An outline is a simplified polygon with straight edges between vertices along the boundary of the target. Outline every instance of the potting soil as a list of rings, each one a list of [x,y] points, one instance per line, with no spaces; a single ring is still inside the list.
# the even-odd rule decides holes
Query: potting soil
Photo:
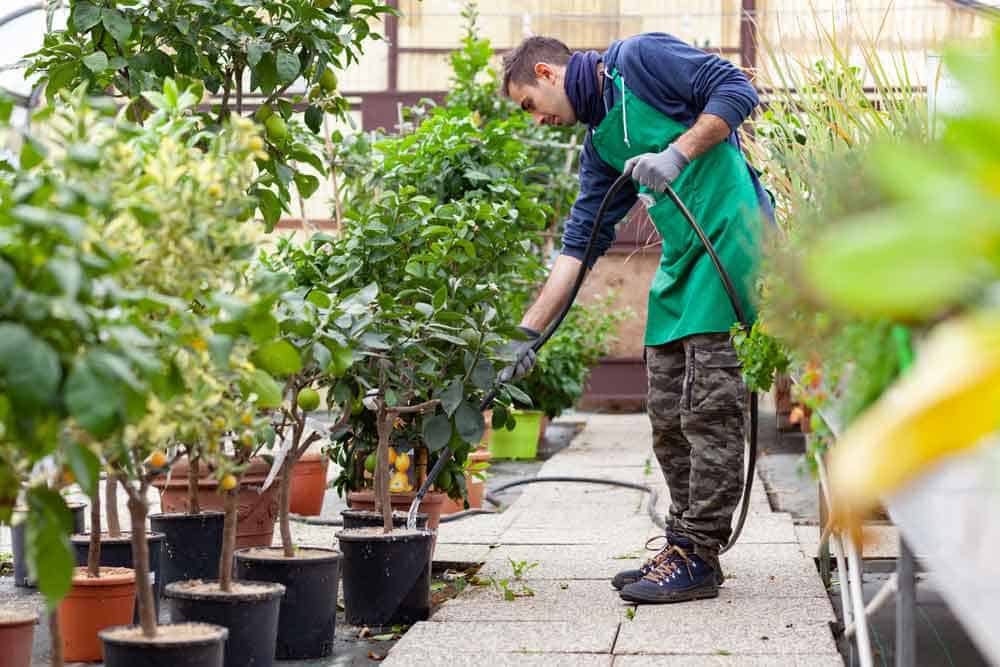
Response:
[[[105,638],[116,641],[141,641],[152,644],[161,644],[184,643],[199,640],[210,640],[218,638],[220,633],[220,627],[202,623],[161,624],[157,628],[157,635],[153,638],[145,638],[141,626],[124,626],[103,632]]]
[[[325,559],[338,555],[338,552],[327,549],[304,547],[297,548],[292,557],[286,557],[281,547],[256,547],[241,552],[242,555],[250,558],[274,560],[298,560]]]

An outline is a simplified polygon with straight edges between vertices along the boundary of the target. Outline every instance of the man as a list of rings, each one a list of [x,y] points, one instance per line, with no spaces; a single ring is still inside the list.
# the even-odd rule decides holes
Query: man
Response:
[[[601,199],[623,171],[631,169],[632,182],[613,201],[597,237],[599,255],[614,241],[615,227],[643,193],[654,201],[648,211],[663,239],[661,261],[650,290],[645,341],[649,383],[648,410],[652,424],[654,449],[671,494],[665,547],[639,568],[618,573],[612,582],[625,600],[640,603],[675,602],[716,596],[723,578],[717,555],[732,535],[731,519],[740,499],[743,483],[746,390],[728,333],[737,318],[715,268],[693,230],[663,193],[667,185],[673,187],[709,236],[735,285],[745,313],[754,316],[751,294],[762,218],[773,216],[768,198],[740,150],[736,131],[758,103],[756,92],[742,72],[732,64],[659,32],[617,41],[605,52],[572,52],[555,38],[530,37],[504,58],[503,91],[539,123],[557,125],[587,124],[588,130],[581,158],[580,190],[564,230],[563,247],[538,298],[524,316],[520,328],[533,338],[557,315],[580,268]],[[524,356],[509,372],[517,378],[530,371],[535,359],[527,341],[519,344]]]

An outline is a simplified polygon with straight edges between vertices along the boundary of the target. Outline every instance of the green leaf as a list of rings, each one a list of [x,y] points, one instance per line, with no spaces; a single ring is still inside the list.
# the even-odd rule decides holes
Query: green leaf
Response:
[[[489,390],[494,385],[496,374],[493,366],[491,362],[485,359],[480,359],[477,363],[473,371],[471,378],[474,385],[481,390]]]
[[[252,339],[257,344],[262,344],[272,340],[278,336],[280,331],[279,324],[276,318],[270,312],[266,312],[257,313],[245,319],[244,324]]]
[[[478,409],[478,407],[468,402],[463,402],[458,408],[455,414],[455,422],[458,433],[465,442],[472,444],[478,444],[481,440],[485,431],[485,420],[482,413]]]
[[[300,62],[298,57],[288,51],[282,50],[278,50],[276,57],[276,71],[279,83],[284,84],[292,82],[298,77],[300,70]]]
[[[494,430],[498,430],[504,427],[507,421],[508,415],[508,411],[504,405],[498,403],[494,405],[492,412],[492,419],[491,423]]]
[[[270,373],[279,376],[291,375],[298,372],[302,369],[302,361],[299,352],[292,344],[285,340],[277,340],[264,345],[255,351],[251,358],[255,363]]]
[[[431,452],[438,451],[447,445],[451,438],[452,430],[451,420],[445,414],[436,414],[429,417],[424,417],[422,428],[422,436],[425,444]]]
[[[83,33],[89,31],[101,21],[101,9],[90,2],[83,1],[75,3],[71,15],[71,22],[76,31]]]
[[[82,59],[83,64],[91,71],[95,73],[101,73],[108,69],[109,65],[109,61],[107,55],[101,51],[95,51]]]
[[[442,285],[434,294],[432,304],[435,309],[440,309],[445,305],[447,298],[448,291],[446,285]]]
[[[280,407],[283,399],[281,386],[267,373],[260,369],[255,369],[247,380],[243,383],[241,388],[246,395],[256,394],[257,398],[256,403],[259,408],[267,409]]]
[[[208,350],[211,357],[216,366],[222,369],[228,368],[230,355],[234,345],[234,340],[231,336],[219,334],[213,334],[207,339]]]
[[[69,62],[52,68],[48,74],[48,80],[46,84],[46,94],[50,99],[59,91],[68,87],[71,81],[76,77],[79,70],[79,65],[75,62]]]
[[[324,114],[321,108],[311,104],[305,111],[304,116],[305,123],[313,133],[318,134],[321,132],[324,118]]]
[[[73,473],[77,482],[81,487],[86,495],[91,496],[96,492],[99,479],[100,467],[100,460],[91,449],[77,442],[70,442],[65,445],[64,450],[69,466]]]
[[[24,325],[5,323],[0,325],[0,371],[4,376],[7,391],[13,404],[21,407],[36,408],[55,403],[62,373],[58,354],[48,343],[35,337]]]
[[[101,373],[89,355],[77,361],[69,375],[65,388],[65,400],[68,411],[80,424],[83,428],[96,437],[105,437],[113,432],[121,423],[122,395],[114,380]]]
[[[299,192],[304,199],[308,199],[310,197],[318,190],[320,183],[319,179],[312,175],[299,172],[295,174],[294,179]]]
[[[46,147],[40,142],[30,135],[25,135],[20,157],[20,164],[22,169],[32,169],[43,161],[48,153]]]
[[[238,41],[239,37],[236,31],[230,26],[224,24],[220,24],[212,27],[215,32],[224,37],[230,42],[234,42]]]
[[[63,498],[57,491],[37,486],[28,490],[27,499],[29,509],[26,526],[27,556],[29,571],[40,592],[45,596],[49,609],[53,610],[70,589],[75,561],[68,537],[73,527],[72,515]]]
[[[257,193],[259,208],[264,218],[267,232],[271,232],[279,220],[281,215],[282,207],[279,199],[271,190],[259,189]]]
[[[109,8],[105,8],[101,10],[101,20],[103,25],[119,44],[124,44],[128,39],[132,32],[132,25],[119,10]]]
[[[505,387],[511,398],[524,406],[531,406],[533,403],[531,397],[522,390],[516,386],[508,383]]]
[[[251,68],[256,68],[263,56],[266,48],[261,43],[256,40],[251,40],[248,45],[247,50],[247,61]]]
[[[440,396],[441,405],[448,417],[451,417],[461,403],[464,396],[464,387],[461,380],[455,380],[450,384]]]

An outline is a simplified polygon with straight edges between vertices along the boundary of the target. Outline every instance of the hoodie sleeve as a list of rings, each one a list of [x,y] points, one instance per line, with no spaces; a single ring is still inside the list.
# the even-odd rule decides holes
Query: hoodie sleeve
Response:
[[[588,132],[581,157],[579,176],[580,184],[579,193],[564,227],[562,253],[583,261],[592,231],[596,215],[605,194],[620,174],[600,158],[593,146]],[[615,225],[622,220],[635,203],[638,194],[631,181],[618,194],[611,203],[598,232],[596,258],[604,255],[615,239]]]
[[[756,91],[744,73],[732,63],[664,33],[649,33],[624,41],[619,57],[619,68],[627,77],[627,85],[644,100],[674,117],[687,116],[693,119],[702,113],[709,113],[723,118],[732,130],[736,130],[749,116],[759,102]],[[680,105],[687,106],[686,113],[678,113]]]

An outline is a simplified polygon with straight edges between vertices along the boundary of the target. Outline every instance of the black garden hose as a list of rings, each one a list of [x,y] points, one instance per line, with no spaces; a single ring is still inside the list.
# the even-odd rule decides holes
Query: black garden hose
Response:
[[[531,349],[537,352],[551,337],[568,314],[585,280],[588,269],[596,258],[598,236],[601,225],[614,198],[631,180],[631,171],[627,170],[619,176],[606,193],[596,214],[586,252],[571,292],[558,315],[532,344]],[[747,319],[731,278],[722,263],[712,243],[683,202],[668,184],[665,192],[698,236],[716,269],[738,321],[744,329],[749,330],[751,324]],[[719,551],[724,553],[732,548],[740,536],[748,514],[757,457],[758,397],[755,391],[750,396],[750,426],[746,475],[738,520],[728,544]],[[452,456],[451,448],[445,448],[428,474],[412,503],[409,511],[407,525],[413,528],[420,503],[435,480]],[[561,477],[555,478],[545,477],[518,481],[499,487],[493,493],[522,484],[559,481],[578,483],[607,484],[629,488],[636,488],[652,493],[649,487],[619,481],[594,478]],[[482,401],[480,411],[487,409],[495,398],[499,387],[495,385]],[[655,494],[649,504],[650,515],[655,515]],[[656,516],[653,522],[662,527],[663,521]]]

